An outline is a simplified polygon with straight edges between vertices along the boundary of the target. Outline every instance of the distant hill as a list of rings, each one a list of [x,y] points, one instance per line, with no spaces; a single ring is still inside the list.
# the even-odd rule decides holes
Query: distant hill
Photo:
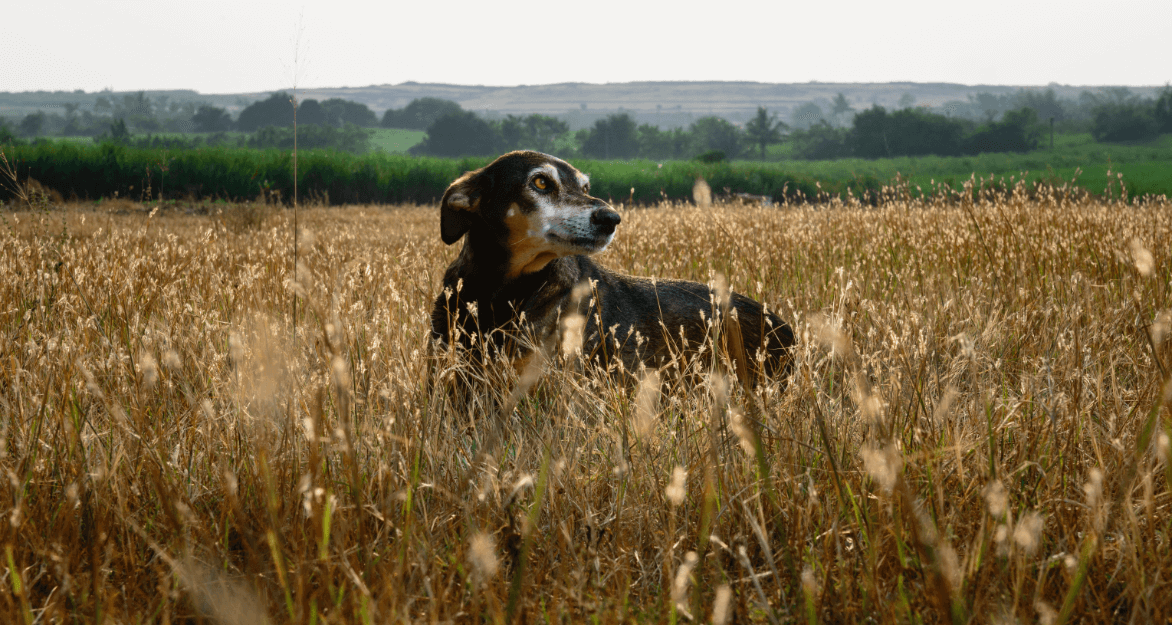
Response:
[[[302,98],[342,98],[362,103],[380,114],[388,108],[401,108],[418,97],[435,97],[453,100],[465,108],[491,118],[512,114],[540,113],[564,118],[574,129],[589,126],[595,119],[620,110],[631,113],[640,123],[651,123],[664,127],[685,125],[697,118],[713,114],[738,122],[747,120],[761,105],[787,119],[798,106],[811,101],[828,111],[832,99],[841,92],[857,111],[876,103],[889,108],[897,107],[902,97],[909,95],[917,105],[938,107],[982,93],[1007,94],[1023,89],[1054,89],[1059,98],[1077,98],[1082,91],[1094,91],[1111,87],[1077,87],[1054,84],[1044,86],[966,85],[951,83],[772,83],[711,81],[707,82],[642,82],[597,84],[575,83],[508,87],[474,86],[409,82],[400,84],[298,90]],[[63,110],[66,104],[80,103],[82,110],[90,110],[98,97],[121,98],[127,92],[59,92],[0,93],[0,115],[12,119],[40,110]],[[228,94],[201,94],[192,90],[146,91],[151,100],[166,96],[168,103],[203,102],[228,109],[234,115],[251,102],[267,97],[271,92]],[[1162,87],[1129,87],[1136,95],[1153,96]]]

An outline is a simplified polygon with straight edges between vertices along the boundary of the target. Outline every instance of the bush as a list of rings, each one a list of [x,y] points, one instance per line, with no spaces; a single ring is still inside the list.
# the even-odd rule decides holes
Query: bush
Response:
[[[1159,134],[1160,127],[1154,114],[1154,107],[1140,100],[1100,105],[1094,109],[1091,133],[1096,141],[1105,142],[1140,140],[1152,138]]]

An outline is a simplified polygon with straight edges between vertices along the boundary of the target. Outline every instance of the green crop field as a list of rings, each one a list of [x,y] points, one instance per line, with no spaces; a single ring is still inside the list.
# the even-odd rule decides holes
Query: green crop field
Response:
[[[958,157],[937,156],[819,161],[789,160],[777,162],[743,161],[709,164],[692,161],[600,161],[568,157],[576,166],[591,174],[596,195],[619,202],[649,204],[665,200],[689,200],[695,179],[707,180],[716,194],[747,193],[772,196],[776,200],[805,201],[827,195],[872,196],[886,186],[905,185],[914,196],[962,189],[971,179],[975,187],[1008,187],[1019,181],[1075,186],[1097,195],[1172,195],[1172,135],[1140,145],[1098,144],[1085,135],[1057,136],[1056,148],[1021,154],[1005,153]],[[289,150],[218,147],[185,149],[141,148],[94,143],[88,137],[4,147],[21,178],[31,177],[64,196],[95,199],[114,195],[140,197],[143,189],[162,190],[171,198],[194,196],[234,200],[255,198],[262,188],[289,200],[293,193],[291,158]],[[360,155],[328,150],[301,150],[298,188],[307,197],[330,198],[331,203],[428,201],[441,196],[448,183],[461,172],[488,163],[489,157],[454,159],[409,157],[403,152],[424,136],[424,132],[376,128],[371,141],[374,151]]]

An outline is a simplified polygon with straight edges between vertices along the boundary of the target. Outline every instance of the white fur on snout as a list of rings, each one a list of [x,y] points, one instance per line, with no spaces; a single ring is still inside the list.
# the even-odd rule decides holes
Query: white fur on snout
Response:
[[[537,196],[534,201],[537,207],[536,216],[543,237],[553,245],[570,254],[603,251],[613,239],[614,231],[600,238],[595,225],[591,223],[591,216],[594,210],[594,206],[562,203],[549,196]]]

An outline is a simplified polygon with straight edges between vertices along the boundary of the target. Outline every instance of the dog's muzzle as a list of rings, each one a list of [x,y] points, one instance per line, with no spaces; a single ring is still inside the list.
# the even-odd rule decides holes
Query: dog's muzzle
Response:
[[[612,234],[615,230],[616,226],[621,223],[621,216],[613,210],[608,208],[601,208],[592,212],[590,219],[590,223],[598,233],[606,235]]]

